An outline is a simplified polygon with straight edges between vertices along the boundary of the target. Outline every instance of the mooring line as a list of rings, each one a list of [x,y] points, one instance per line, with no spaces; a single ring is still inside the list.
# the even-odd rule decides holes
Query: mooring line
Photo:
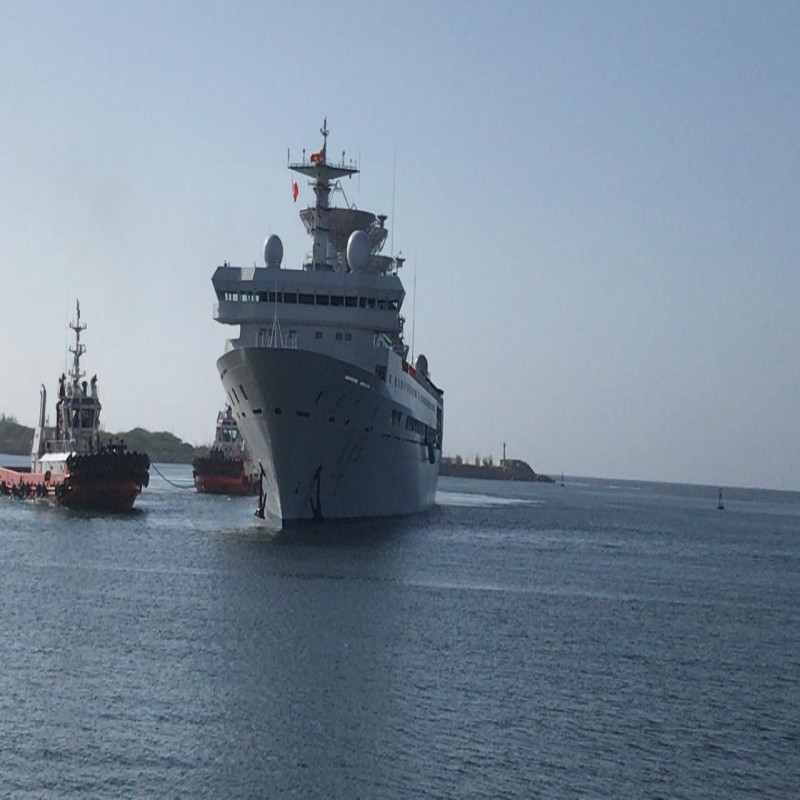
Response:
[[[174,482],[168,478],[157,468],[155,464],[151,462],[150,466],[151,466],[160,477],[173,487],[181,489],[195,489],[194,483],[190,484],[179,484]]]

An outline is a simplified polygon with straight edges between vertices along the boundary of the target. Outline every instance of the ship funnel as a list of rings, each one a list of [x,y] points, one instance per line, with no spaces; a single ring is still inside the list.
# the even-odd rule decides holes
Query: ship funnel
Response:
[[[44,428],[45,427],[46,411],[46,402],[47,394],[46,389],[44,384],[41,384],[40,393],[40,404],[39,427]]]

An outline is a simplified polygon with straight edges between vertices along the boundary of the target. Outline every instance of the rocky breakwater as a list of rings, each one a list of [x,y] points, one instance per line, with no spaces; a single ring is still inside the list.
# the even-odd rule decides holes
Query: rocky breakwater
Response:
[[[494,464],[489,459],[479,463],[465,463],[458,457],[443,457],[440,466],[440,476],[488,480],[539,482],[554,483],[553,479],[546,475],[535,472],[528,463],[520,459],[505,459],[498,464]]]

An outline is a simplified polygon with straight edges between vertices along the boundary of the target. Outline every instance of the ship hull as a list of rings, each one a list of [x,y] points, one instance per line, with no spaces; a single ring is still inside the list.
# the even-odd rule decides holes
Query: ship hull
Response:
[[[243,474],[237,477],[197,472],[194,477],[195,486],[197,493],[233,495],[258,495],[258,482],[249,479]]]
[[[349,363],[317,353],[289,349],[239,348],[230,350],[216,362],[227,394],[233,402],[238,424],[253,458],[262,465],[266,516],[277,525],[311,520],[363,518],[411,514],[427,509],[434,505],[441,452],[390,424],[392,410],[398,407],[397,399],[392,399],[385,381]]]
[[[200,493],[235,495],[251,495],[259,493],[259,482],[257,476],[252,473],[252,469],[247,470],[243,459],[225,457],[220,451],[212,449],[209,455],[193,459],[193,474],[196,491]]]
[[[51,500],[61,505],[75,509],[105,511],[127,511],[133,508],[136,498],[149,481],[149,457],[136,453],[102,451],[98,453],[82,455],[70,455],[66,460],[67,470],[55,474],[52,470],[33,471],[29,468],[0,467],[0,494],[6,494],[25,499]]]
[[[68,474],[47,480],[43,474],[20,471],[16,469],[0,467],[0,493],[24,499],[49,500],[70,508],[105,511],[126,511],[132,509],[136,499],[142,489],[142,484],[131,480],[119,480],[87,481],[74,479]]]
[[[69,508],[102,511],[127,511],[133,508],[136,498],[140,494],[142,486],[133,481],[88,481],[70,482],[61,495],[56,494],[56,498],[59,503]]]

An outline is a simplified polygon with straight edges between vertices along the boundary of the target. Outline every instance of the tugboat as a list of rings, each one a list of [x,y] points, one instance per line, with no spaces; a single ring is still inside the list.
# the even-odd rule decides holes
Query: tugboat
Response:
[[[80,359],[86,349],[79,336],[87,325],[81,323],[80,306],[77,302],[77,319],[69,325],[75,333],[75,346],[70,348],[74,361],[68,378],[64,373],[60,378],[55,427],[48,427],[46,420],[46,388],[41,386],[39,422],[34,434],[30,468],[0,467],[0,494],[13,495],[21,498],[52,499],[66,507],[111,511],[122,511],[131,509],[142,488],[148,486],[150,461],[148,455],[128,451],[123,441],[102,444],[99,429],[100,402],[98,396],[96,375],[87,384],[80,366]]]
[[[253,495],[259,493],[260,481],[259,471],[254,465],[248,453],[230,406],[226,406],[225,410],[219,413],[217,417],[215,441],[208,455],[193,459],[193,473],[196,490],[200,493],[239,495]]]

